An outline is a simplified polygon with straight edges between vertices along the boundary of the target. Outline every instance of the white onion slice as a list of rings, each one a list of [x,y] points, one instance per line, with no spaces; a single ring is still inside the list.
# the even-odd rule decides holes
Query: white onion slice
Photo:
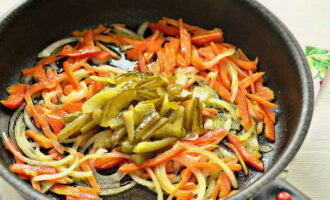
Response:
[[[79,37],[67,37],[69,38],[65,38],[57,41],[53,43],[48,46],[38,54],[38,58],[42,58],[49,57],[54,51],[55,50],[60,47],[66,44],[77,41],[81,38]]]

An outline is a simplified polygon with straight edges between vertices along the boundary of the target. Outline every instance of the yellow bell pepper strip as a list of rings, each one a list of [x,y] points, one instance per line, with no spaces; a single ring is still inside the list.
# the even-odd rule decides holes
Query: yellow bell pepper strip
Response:
[[[228,141],[236,147],[238,151],[241,155],[244,161],[254,168],[260,171],[263,171],[264,169],[263,162],[261,161],[257,158],[253,156],[251,152],[249,152],[244,143],[244,142],[239,141],[239,140],[236,136],[229,134],[227,136]]]

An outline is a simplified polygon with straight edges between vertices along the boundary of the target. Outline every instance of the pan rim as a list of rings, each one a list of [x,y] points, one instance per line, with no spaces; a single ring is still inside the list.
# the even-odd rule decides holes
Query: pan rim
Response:
[[[260,16],[281,39],[286,42],[286,46],[290,51],[302,81],[302,85],[301,85],[303,93],[302,105],[302,109],[299,117],[299,121],[292,139],[277,161],[261,176],[257,178],[254,182],[249,185],[240,192],[227,199],[229,200],[240,199],[246,199],[253,196],[266,184],[272,180],[287,166],[296,154],[301,146],[307,134],[312,118],[314,103],[314,95],[312,77],[303,51],[297,41],[287,27],[269,10],[255,0],[239,0],[239,2],[246,6],[253,12]],[[24,194],[25,197],[32,200],[49,200],[49,197],[34,190],[29,184],[25,183],[12,173],[0,162],[0,174],[4,180],[14,187],[20,194]],[[0,33],[4,30],[9,23],[24,10],[37,1],[35,0],[23,0],[23,1],[15,5],[0,18]]]

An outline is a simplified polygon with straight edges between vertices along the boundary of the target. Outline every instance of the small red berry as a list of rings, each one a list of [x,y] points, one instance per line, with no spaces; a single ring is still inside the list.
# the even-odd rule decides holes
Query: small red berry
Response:
[[[280,192],[279,194],[278,192],[277,199],[278,200],[292,200],[291,195],[287,192]]]

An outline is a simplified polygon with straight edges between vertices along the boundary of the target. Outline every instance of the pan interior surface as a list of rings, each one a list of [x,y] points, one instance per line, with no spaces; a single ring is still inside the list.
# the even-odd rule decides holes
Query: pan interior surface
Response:
[[[20,69],[33,66],[37,60],[36,57],[37,53],[52,42],[68,36],[72,30],[83,29],[95,26],[99,24],[122,23],[128,24],[131,28],[136,29],[139,24],[145,21],[155,21],[164,16],[174,18],[182,18],[187,23],[207,28],[219,27],[223,29],[225,41],[236,45],[244,50],[250,58],[258,57],[260,62],[258,70],[266,72],[266,83],[275,93],[277,106],[276,111],[277,120],[275,129],[277,139],[275,143],[271,144],[275,151],[263,155],[266,172],[275,167],[283,167],[278,164],[278,160],[288,160],[287,155],[296,153],[307,131],[311,116],[312,98],[312,89],[308,86],[310,79],[309,75],[306,71],[299,48],[291,37],[285,33],[278,33],[287,31],[276,28],[281,25],[275,19],[264,17],[268,14],[257,3],[248,1],[217,0],[194,0],[190,1],[182,0],[156,0],[152,1],[144,0],[135,1],[131,0],[122,1],[118,0],[100,0],[96,1],[86,0],[60,0],[54,1],[36,0],[26,2],[11,15],[3,20],[0,25],[0,92],[1,100],[6,97],[6,87],[20,80]],[[12,161],[12,156],[0,145],[0,170],[4,177],[19,190],[26,199],[41,199],[46,198],[33,190],[28,184],[18,179],[5,169]],[[239,199],[248,197],[261,187],[251,183],[264,176],[269,181],[282,169],[274,169],[273,174],[268,172],[262,173],[252,170],[248,176],[238,174],[239,183],[242,189],[246,188],[251,190],[233,196]],[[155,195],[142,188],[138,187],[117,196],[107,197],[103,199],[125,199],[129,198],[133,200],[156,199]],[[7,131],[9,118],[12,112],[1,106],[0,113],[0,131]],[[261,138],[261,143],[267,143],[266,138]],[[294,143],[297,147],[293,148]]]

